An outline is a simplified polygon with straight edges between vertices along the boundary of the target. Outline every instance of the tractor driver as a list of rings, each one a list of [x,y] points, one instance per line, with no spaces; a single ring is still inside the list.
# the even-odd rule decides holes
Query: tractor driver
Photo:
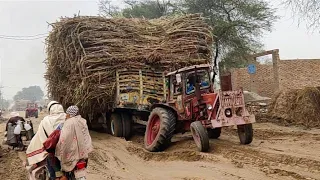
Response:
[[[187,81],[187,89],[186,87],[187,91],[187,94],[190,94],[194,92],[195,90],[195,76],[196,75],[192,74],[188,76]]]
[[[201,87],[201,88],[205,88],[209,86],[210,85],[209,82],[209,77],[207,72],[204,71],[199,74],[201,77],[200,76],[201,80],[201,85],[200,83]]]

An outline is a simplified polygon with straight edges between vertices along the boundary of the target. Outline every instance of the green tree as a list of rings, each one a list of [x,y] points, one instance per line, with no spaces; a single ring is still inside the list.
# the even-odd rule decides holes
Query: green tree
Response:
[[[121,15],[128,18],[143,18],[152,19],[171,14],[176,10],[176,6],[173,5],[170,1],[162,0],[163,1],[157,0],[144,0],[140,1],[134,0],[128,0],[124,1],[125,3],[128,7],[123,9],[119,12],[119,7],[113,6],[110,0],[100,0],[99,3],[99,9],[100,15],[112,17]]]
[[[122,15],[126,17],[142,17],[152,19],[167,15],[171,15],[177,13],[202,13],[205,18],[206,16],[208,23],[214,28],[213,32],[215,39],[214,50],[215,54],[213,62],[217,68],[217,62],[221,60],[223,69],[228,69],[232,67],[241,67],[247,64],[247,57],[251,54],[262,49],[262,45],[260,38],[264,31],[271,31],[273,24],[278,18],[275,14],[275,9],[272,9],[268,3],[263,0],[182,0],[163,1],[157,0],[146,0],[138,1],[130,0],[125,2],[130,6],[122,10]]]
[[[131,18],[129,17],[142,18],[153,19],[168,15],[173,13],[173,11],[177,9],[172,5],[170,1],[161,0],[163,1],[155,0],[157,1],[155,1],[149,0],[140,2],[134,1],[127,1],[125,2],[131,6],[122,10],[122,13],[124,17]]]
[[[13,99],[16,101],[19,100],[24,100],[37,101],[42,100],[42,99],[44,95],[44,94],[40,87],[38,86],[31,86],[27,88],[24,88],[15,95]]]
[[[201,13],[208,18],[208,22],[214,29],[213,33],[215,36],[215,50],[214,65],[216,66],[219,59],[223,62],[224,68],[236,67],[246,65],[248,55],[261,49],[263,46],[260,39],[264,31],[271,31],[273,24],[278,17],[275,14],[275,10],[270,7],[268,3],[262,0],[217,0],[213,1],[203,0],[184,0],[183,10],[190,13]]]

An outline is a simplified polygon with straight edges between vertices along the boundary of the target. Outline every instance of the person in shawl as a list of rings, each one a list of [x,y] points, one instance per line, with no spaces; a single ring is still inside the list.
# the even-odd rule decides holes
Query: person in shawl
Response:
[[[62,105],[55,101],[51,101],[48,105],[48,109],[49,115],[45,117],[44,118],[40,123],[38,129],[36,133],[32,139],[28,147],[26,152],[27,156],[27,164],[30,170],[31,168],[35,166],[44,162],[45,162],[46,159],[48,164],[48,160],[47,158],[49,154],[48,153],[43,147],[43,143],[47,140],[48,136],[64,122],[66,118],[66,114],[65,113]],[[54,178],[58,173],[59,175],[59,170],[56,170],[56,173],[53,167],[48,167],[49,170],[51,179],[55,179]],[[62,172],[60,174],[62,177]],[[58,168],[55,169],[59,169],[59,166]]]
[[[61,170],[67,173],[73,171],[77,163],[81,160],[88,160],[88,154],[93,151],[92,141],[88,129],[86,120],[79,115],[79,110],[77,106],[71,106],[66,110],[67,118],[63,126],[61,131],[59,140],[57,146],[56,144],[56,149],[55,153],[56,157],[60,160],[61,166]]]
[[[10,114],[10,118],[7,123],[6,126],[6,132],[8,129],[8,124],[11,123],[13,125],[17,125],[17,123],[18,121],[25,122],[24,118],[21,117],[18,112],[11,112]]]

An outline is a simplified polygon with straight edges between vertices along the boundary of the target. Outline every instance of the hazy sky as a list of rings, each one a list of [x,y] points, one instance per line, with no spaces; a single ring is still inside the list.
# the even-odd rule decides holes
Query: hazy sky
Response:
[[[43,77],[45,70],[45,66],[43,63],[45,56],[44,35],[38,35],[46,33],[50,30],[47,22],[53,22],[62,16],[72,16],[80,11],[80,15],[98,15],[98,4],[96,0],[78,1],[0,1],[0,59],[1,63],[0,74],[0,79],[1,83],[4,87],[3,91],[5,98],[12,98],[20,89],[33,85],[38,85],[45,90],[45,81]],[[265,34],[263,41],[265,44],[265,49],[280,49],[280,55],[281,59],[308,58],[320,58],[320,51],[318,51],[318,44],[320,41],[320,35],[317,33],[312,33],[307,30],[303,24],[299,28],[296,22],[291,18],[291,12],[283,9],[278,9],[278,13],[282,18],[276,23],[272,33]],[[41,37],[43,38],[32,40],[13,40],[19,38],[15,36],[35,36],[30,38],[36,38]],[[277,0],[270,0],[275,7],[279,7]],[[13,36],[12,39],[4,39],[4,37]]]

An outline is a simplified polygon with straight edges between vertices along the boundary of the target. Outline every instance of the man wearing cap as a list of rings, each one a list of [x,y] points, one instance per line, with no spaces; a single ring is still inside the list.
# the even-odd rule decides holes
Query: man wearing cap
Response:
[[[60,160],[61,166],[62,171],[67,172],[71,172],[75,167],[77,163],[81,160],[88,160],[88,155],[93,149],[92,143],[87,124],[86,120],[79,115],[79,110],[77,106],[71,106],[66,110],[67,118],[63,125],[58,143],[56,147],[55,156]]]

